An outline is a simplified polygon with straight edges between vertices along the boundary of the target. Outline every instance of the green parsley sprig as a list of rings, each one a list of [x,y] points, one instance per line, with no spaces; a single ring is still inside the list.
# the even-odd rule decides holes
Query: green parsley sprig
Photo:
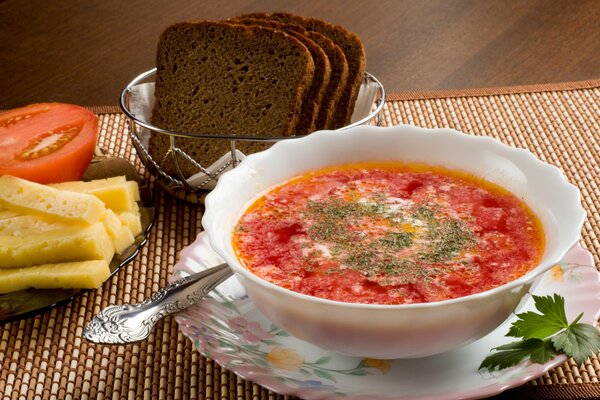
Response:
[[[498,370],[508,368],[528,359],[533,362],[543,364],[561,353],[573,358],[578,365],[584,364],[585,359],[600,352],[600,334],[596,328],[589,324],[577,322],[583,317],[583,312],[569,324],[567,320],[564,305],[564,298],[556,293],[552,296],[533,296],[536,308],[540,313],[530,311],[523,313],[517,314],[517,320],[513,322],[506,336],[523,338],[521,340],[509,343],[492,349],[496,352],[485,358],[478,369]]]

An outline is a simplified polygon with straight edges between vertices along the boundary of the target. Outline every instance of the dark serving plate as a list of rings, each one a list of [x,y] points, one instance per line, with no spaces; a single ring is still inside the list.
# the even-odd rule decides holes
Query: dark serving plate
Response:
[[[24,290],[0,295],[0,324],[32,316],[48,310],[53,307],[66,304],[86,291],[97,289],[32,289]],[[139,181],[139,176],[137,176],[140,187],[140,199],[138,203],[141,217],[142,232],[135,237],[135,242],[120,254],[115,254],[110,264],[111,277],[116,274],[119,269],[131,262],[136,256],[147,241],[149,232],[155,220],[155,210],[153,206],[151,190]],[[112,162],[117,160],[113,159],[98,162],[96,166],[104,167],[98,164],[107,163],[107,170],[114,172],[106,174],[104,168],[100,168],[104,173],[94,174],[94,178],[98,178],[117,175],[114,171],[114,167],[118,165],[119,173],[126,175],[128,179],[132,179],[132,173],[131,168],[121,172],[121,168],[125,165],[124,160],[118,160],[119,164]],[[104,284],[108,284],[110,277]]]

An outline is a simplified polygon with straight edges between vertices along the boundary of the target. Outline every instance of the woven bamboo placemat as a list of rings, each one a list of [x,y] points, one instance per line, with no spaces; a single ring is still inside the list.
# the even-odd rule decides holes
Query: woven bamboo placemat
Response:
[[[198,354],[182,334],[171,317],[161,321],[146,342],[123,346],[107,346],[91,344],[82,339],[82,329],[92,316],[108,305],[142,301],[167,283],[167,278],[180,250],[191,243],[201,228],[202,208],[172,198],[158,191],[158,217],[147,244],[134,261],[98,290],[85,293],[71,303],[30,318],[0,325],[0,400],[33,399],[231,399],[248,400],[285,398],[239,378]],[[389,95],[384,112],[384,125],[409,124],[426,127],[449,127],[472,134],[493,136],[510,145],[527,148],[541,159],[560,167],[571,181],[579,186],[588,217],[583,229],[582,245],[592,252],[596,265],[600,264],[600,81],[590,81],[552,85]],[[542,377],[504,393],[496,398],[563,399],[600,398],[600,363],[596,356],[579,368],[571,359]],[[109,154],[131,160],[142,174],[146,174],[128,139],[124,116],[114,107],[95,107],[101,122],[100,144]]]

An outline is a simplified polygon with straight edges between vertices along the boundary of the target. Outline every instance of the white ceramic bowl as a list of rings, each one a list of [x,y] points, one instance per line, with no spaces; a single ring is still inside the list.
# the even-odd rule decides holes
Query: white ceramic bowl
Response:
[[[556,264],[579,239],[585,216],[578,189],[567,181],[559,169],[541,161],[526,150],[509,147],[492,138],[472,136],[448,129],[423,129],[410,126],[383,128],[362,126],[344,131],[320,131],[303,138],[279,142],[269,150],[249,156],[236,168],[221,177],[216,187],[206,199],[206,212],[202,221],[213,249],[228,263],[258,309],[271,320],[299,338],[328,349],[351,355],[385,359],[422,357],[443,352],[483,337],[507,319],[524,301],[542,273]],[[546,238],[546,249],[539,265],[521,278],[487,291],[459,298],[437,302],[400,305],[377,305],[345,303],[318,298],[286,290],[259,278],[244,268],[235,256],[231,239],[232,229],[248,205],[271,187],[303,172],[327,166],[360,161],[387,161],[420,162],[470,172],[502,186],[523,199],[533,210],[542,222]]]

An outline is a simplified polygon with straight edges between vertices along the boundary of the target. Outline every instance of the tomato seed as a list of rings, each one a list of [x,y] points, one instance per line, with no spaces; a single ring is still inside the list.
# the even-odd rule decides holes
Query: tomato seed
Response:
[[[42,134],[36,137],[16,158],[22,160],[29,160],[39,158],[47,155],[53,153],[63,147],[77,136],[83,126],[79,124],[77,125],[67,125]]]

